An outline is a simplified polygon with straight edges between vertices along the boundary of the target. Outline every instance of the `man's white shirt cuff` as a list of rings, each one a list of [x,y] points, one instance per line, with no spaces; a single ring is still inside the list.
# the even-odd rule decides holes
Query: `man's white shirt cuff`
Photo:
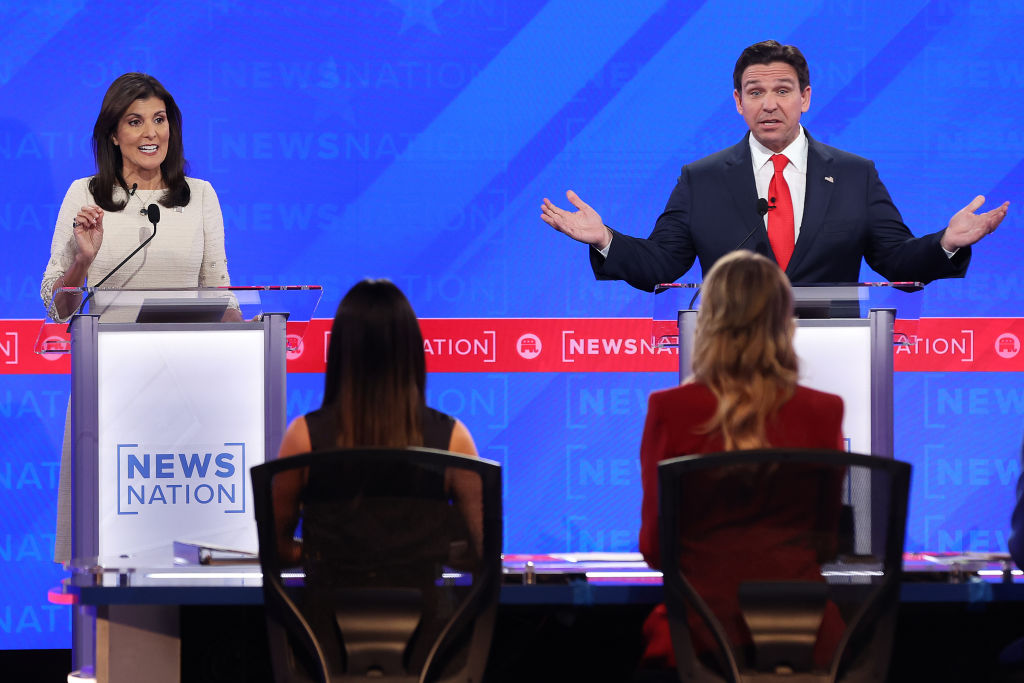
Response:
[[[614,235],[610,229],[609,232],[609,243],[602,249],[597,248],[596,245],[591,245],[603,258],[607,258],[608,254],[610,250],[611,242]]]

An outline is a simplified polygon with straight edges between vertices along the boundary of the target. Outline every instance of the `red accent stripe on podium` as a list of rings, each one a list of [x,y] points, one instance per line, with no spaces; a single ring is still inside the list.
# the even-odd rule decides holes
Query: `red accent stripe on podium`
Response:
[[[48,590],[47,595],[48,602],[52,604],[65,605],[72,605],[77,603],[79,601],[76,594],[65,592],[64,587],[55,587]]]

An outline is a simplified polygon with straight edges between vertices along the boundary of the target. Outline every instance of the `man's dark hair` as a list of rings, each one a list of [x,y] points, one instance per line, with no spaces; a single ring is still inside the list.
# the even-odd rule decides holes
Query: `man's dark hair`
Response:
[[[755,64],[769,64],[775,62],[781,62],[791,65],[797,73],[800,91],[803,92],[810,84],[809,70],[806,60],[801,52],[795,45],[783,45],[774,40],[767,40],[749,46],[742,52],[735,65],[733,78],[735,91],[741,92],[741,81],[742,75],[746,68]]]

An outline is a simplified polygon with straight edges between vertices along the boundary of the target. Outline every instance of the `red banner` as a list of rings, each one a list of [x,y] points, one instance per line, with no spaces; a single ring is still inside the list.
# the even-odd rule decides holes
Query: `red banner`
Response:
[[[650,319],[421,319],[428,372],[599,372],[638,371],[657,372],[678,370],[677,349],[659,347],[654,340],[656,328]],[[325,364],[331,320],[310,321],[303,338],[301,351],[289,353],[288,372],[322,372]],[[657,322],[657,332],[674,334],[675,330]]]
[[[674,324],[647,319],[596,318],[540,319],[421,319],[428,370],[432,372],[671,372],[679,368],[676,349],[663,347],[660,342],[674,342]],[[1024,318],[931,318],[896,321],[894,355],[896,371],[960,372],[973,371],[1024,371],[1024,354],[1020,354],[1024,330]],[[50,324],[41,332],[40,320],[0,320],[0,374],[48,374],[69,372],[68,336],[65,325]],[[332,320],[318,319],[305,323],[288,323],[289,343],[296,348],[288,353],[288,372],[323,372]],[[36,353],[37,340],[47,352]]]

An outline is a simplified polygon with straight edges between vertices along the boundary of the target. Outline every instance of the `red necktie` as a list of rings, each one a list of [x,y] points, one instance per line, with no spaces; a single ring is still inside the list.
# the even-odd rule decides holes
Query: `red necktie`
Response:
[[[776,168],[769,185],[769,199],[772,205],[768,215],[767,230],[770,243],[779,265],[782,270],[786,269],[793,253],[795,237],[793,205],[789,187],[783,175],[783,171],[790,161],[785,155],[775,154],[770,158]]]

